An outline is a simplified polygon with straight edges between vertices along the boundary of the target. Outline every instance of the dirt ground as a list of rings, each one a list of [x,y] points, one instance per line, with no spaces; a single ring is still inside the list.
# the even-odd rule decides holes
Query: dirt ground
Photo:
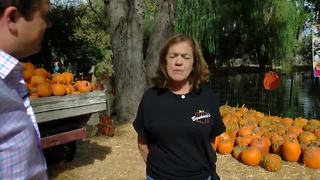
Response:
[[[116,132],[114,137],[108,137],[100,135],[77,142],[77,151],[73,161],[71,162],[61,162],[48,165],[49,178],[59,180],[122,180],[126,179],[135,180],[140,180],[145,179],[145,165],[138,151],[136,142],[137,136],[132,127],[131,124],[116,125]],[[217,167],[217,172],[221,178],[221,179],[226,180],[246,179],[255,180],[270,179],[274,180],[278,179],[297,180],[320,180],[320,170],[315,170],[305,167],[298,163],[291,163],[283,161],[282,169],[278,172],[269,172],[260,167],[249,167],[239,162],[229,155],[222,156],[218,154]]]

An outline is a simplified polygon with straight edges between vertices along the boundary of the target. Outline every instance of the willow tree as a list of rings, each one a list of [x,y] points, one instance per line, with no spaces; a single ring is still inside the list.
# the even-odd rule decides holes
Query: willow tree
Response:
[[[218,41],[219,33],[219,12],[218,14],[219,6],[219,1],[206,0],[198,1],[189,1],[177,0],[177,14],[175,22],[175,30],[178,32],[184,33],[193,37],[199,42],[203,48],[204,53],[207,57],[211,57],[218,52],[217,50],[219,45]]]
[[[275,0],[262,0],[258,1],[242,1],[242,12],[241,17],[244,24],[241,32],[243,40],[246,42],[245,47],[250,54],[258,60],[260,67],[264,68],[267,64],[280,63],[285,70],[288,66],[289,62],[293,57],[297,50],[298,43],[297,41],[298,35],[301,31],[306,17],[304,11],[304,6],[303,1],[287,0],[289,1]]]
[[[280,0],[267,0],[251,1],[243,0],[237,1],[233,0],[217,1],[204,0],[200,1],[186,1],[178,0],[178,6],[176,26],[177,31],[191,35],[197,39],[203,47],[205,52],[211,54],[209,57],[217,57],[219,61],[225,61],[229,59],[241,57],[244,54],[248,54],[252,59],[256,59],[261,68],[264,68],[267,64],[271,64],[275,62],[280,62],[284,63],[294,55],[297,47],[297,35],[302,29],[305,18],[303,1],[299,0],[290,0],[286,1]]]
[[[146,60],[144,60],[143,51],[144,23],[144,0],[105,0],[107,16],[110,23],[109,31],[111,35],[111,43],[114,56],[113,57],[115,91],[116,95],[115,110],[118,121],[132,121],[134,118],[137,110],[138,104],[144,91],[147,87],[147,79],[152,76],[158,59],[157,55],[164,41],[171,32],[174,17],[175,7],[175,0],[159,0],[157,6],[154,29],[151,33],[150,40]]]

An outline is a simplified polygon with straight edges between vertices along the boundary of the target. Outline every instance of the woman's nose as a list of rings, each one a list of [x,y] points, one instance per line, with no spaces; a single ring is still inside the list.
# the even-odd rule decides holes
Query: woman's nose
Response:
[[[175,63],[175,65],[181,65],[183,61],[181,56],[179,56],[181,55],[177,56]]]

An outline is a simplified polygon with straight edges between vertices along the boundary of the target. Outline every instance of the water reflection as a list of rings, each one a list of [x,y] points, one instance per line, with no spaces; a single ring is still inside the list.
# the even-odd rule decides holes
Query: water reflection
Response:
[[[281,84],[279,88],[274,91],[266,91],[263,87],[263,73],[256,72],[246,73],[226,73],[216,72],[211,75],[211,86],[218,96],[221,104],[226,104],[233,106],[240,106],[244,104],[246,107],[258,110],[267,114],[285,117],[304,117],[309,119],[314,118],[320,119],[320,95],[319,78],[314,78],[311,72],[299,71],[301,72],[295,72],[291,75],[281,75]]]

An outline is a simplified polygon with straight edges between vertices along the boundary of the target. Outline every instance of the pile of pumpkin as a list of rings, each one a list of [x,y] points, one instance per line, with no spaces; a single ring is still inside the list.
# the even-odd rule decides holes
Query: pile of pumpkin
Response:
[[[214,142],[212,142],[213,148],[219,153],[225,155],[230,154],[238,160],[243,163],[250,166],[255,166],[259,165],[269,171],[279,171],[282,166],[282,160],[293,162],[303,163],[305,166],[316,169],[320,169],[320,121],[316,119],[312,119],[308,120],[304,118],[284,118],[273,116],[269,116],[255,110],[250,110],[245,107],[231,107],[227,105],[220,106],[220,111],[223,121],[226,126],[226,132],[215,138]]]
[[[26,87],[27,87],[30,99],[31,100],[35,99],[39,97],[58,96],[70,95],[74,94],[78,94],[92,91],[93,89],[91,84],[89,81],[83,80],[74,81],[74,76],[72,73],[68,72],[59,73],[51,74],[43,68],[37,68],[31,63],[23,63],[23,76],[26,83]]]

